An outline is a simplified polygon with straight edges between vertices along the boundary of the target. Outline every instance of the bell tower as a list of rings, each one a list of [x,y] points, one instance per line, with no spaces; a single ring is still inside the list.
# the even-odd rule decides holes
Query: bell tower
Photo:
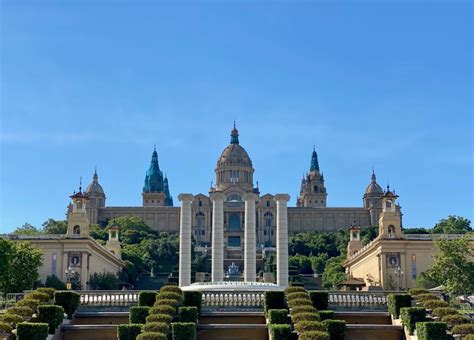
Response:
[[[82,178],[81,183],[78,192],[70,196],[71,200],[71,209],[67,217],[67,237],[89,237],[89,232],[90,222],[87,216],[87,211],[88,197],[82,191]]]
[[[396,203],[396,201],[399,196],[395,194],[395,192],[390,191],[390,187],[387,185],[387,189],[382,198],[382,212],[379,219],[379,234],[381,238],[388,239],[398,239],[403,238],[403,234],[401,228],[401,217],[399,209]]]
[[[163,174],[159,167],[158,159],[158,155],[155,147],[152,155],[152,159],[148,170],[146,174],[142,195],[143,199],[143,207],[156,207],[165,206],[166,195],[164,192],[164,181]]]
[[[349,227],[349,231],[350,239],[347,248],[347,256],[349,257],[353,255],[363,247],[362,242],[360,238],[360,227],[355,225],[353,225]]]
[[[297,206],[300,207],[314,207],[312,208],[327,207],[327,194],[326,189],[324,183],[324,177],[319,167],[318,156],[316,152],[315,148],[313,148],[310,167],[310,172],[304,176],[302,181],[300,190],[300,194],[297,200]]]
[[[121,259],[121,247],[119,239],[119,229],[118,227],[114,225],[114,226],[110,227],[109,232],[108,239],[105,246],[108,250],[114,254],[117,258]]]

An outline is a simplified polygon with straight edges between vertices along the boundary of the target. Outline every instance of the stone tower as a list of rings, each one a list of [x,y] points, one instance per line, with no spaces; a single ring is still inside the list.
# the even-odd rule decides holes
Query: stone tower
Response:
[[[119,239],[119,229],[118,227],[114,225],[109,230],[108,241],[107,239],[105,247],[111,252],[118,258],[121,259],[121,247]]]
[[[382,212],[379,219],[379,237],[386,239],[399,239],[403,238],[403,234],[401,228],[401,216],[399,207],[396,203],[396,201],[399,196],[394,193],[396,192],[391,192],[389,186],[387,186],[387,190],[382,197]]]
[[[371,181],[367,187],[364,194],[363,198],[364,208],[369,209],[371,224],[373,226],[377,225],[380,215],[382,211],[382,197],[384,194],[383,190],[376,180],[376,176],[374,170],[372,170]]]
[[[82,186],[80,186],[78,192],[70,196],[71,200],[71,208],[68,213],[67,220],[67,231],[66,235],[69,237],[89,237],[89,232],[90,222],[87,216],[87,212],[88,198],[82,191]]]
[[[304,176],[301,183],[300,194],[297,200],[297,207],[310,207],[314,208],[325,207],[327,206],[327,194],[326,189],[324,185],[324,177],[322,173],[320,173],[318,158],[315,148],[313,148],[309,173]]]
[[[104,191],[102,187],[99,183],[98,178],[97,170],[96,168],[93,175],[93,179],[92,183],[87,186],[85,193],[88,198],[88,205],[86,209],[89,220],[91,224],[97,224],[99,216],[99,209],[105,207],[105,203],[106,197]]]
[[[347,250],[347,256],[349,257],[351,256],[358,251],[363,248],[362,242],[360,238],[360,227],[358,226],[353,225],[349,227],[349,231],[350,239],[348,243]]]
[[[156,207],[172,205],[172,199],[169,193],[168,180],[163,177],[163,174],[159,167],[158,159],[158,155],[155,147],[154,152],[153,150],[150,166],[146,174],[142,195],[143,199],[143,206]]]

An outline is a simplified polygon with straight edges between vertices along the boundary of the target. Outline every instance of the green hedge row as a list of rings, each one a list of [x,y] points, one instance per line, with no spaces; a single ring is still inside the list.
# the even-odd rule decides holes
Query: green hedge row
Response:
[[[145,306],[152,307],[154,304],[156,300],[157,292],[155,291],[143,291],[139,293],[138,301],[138,305],[141,306]]]
[[[400,309],[404,307],[411,307],[411,295],[409,294],[389,294],[387,297],[387,305],[389,313],[395,318],[398,319],[400,314]]]
[[[426,320],[426,309],[421,307],[402,307],[400,310],[400,315],[403,325],[408,329],[409,335],[413,335],[416,325],[417,322],[422,322]]]
[[[140,333],[142,332],[143,324],[123,324],[117,326],[117,334],[118,340],[135,340]]]
[[[146,321],[147,316],[148,316],[150,311],[150,307],[146,306],[131,306],[129,310],[129,323],[132,324],[144,324]]]
[[[292,330],[291,325],[287,324],[270,324],[269,327],[270,332],[270,336],[272,340],[293,340]]]
[[[431,340],[435,339],[438,340],[442,340],[447,339],[447,324],[443,322],[417,322],[416,325],[417,336],[419,340]]]
[[[172,328],[172,339],[175,340],[195,340],[196,338],[196,323],[192,322],[181,322],[177,323],[173,323],[171,324]]]
[[[25,322],[17,324],[17,331],[16,340],[44,340],[48,337],[48,333],[49,327],[48,323],[34,323]]]
[[[309,291],[309,295],[313,305],[318,311],[323,310],[327,310],[328,308],[329,296],[328,292],[322,291]]]
[[[48,323],[49,327],[49,333],[54,334],[58,326],[63,322],[64,316],[64,311],[63,307],[55,305],[39,305],[38,308],[38,315],[37,317],[39,322],[44,323]]]
[[[72,317],[77,308],[78,308],[80,300],[80,294],[77,293],[72,291],[55,291],[54,296],[55,304],[60,306],[63,307],[63,308],[69,319],[72,319]]]

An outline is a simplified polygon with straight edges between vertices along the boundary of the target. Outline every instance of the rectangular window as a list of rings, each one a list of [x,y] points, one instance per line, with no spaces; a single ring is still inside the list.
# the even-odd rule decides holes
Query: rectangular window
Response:
[[[228,239],[228,246],[233,247],[241,247],[240,236],[229,236]]]
[[[412,255],[411,258],[411,266],[412,274],[412,278],[414,281],[417,277],[416,259],[416,255]]]
[[[55,253],[52,254],[51,272],[52,275],[56,275],[57,267],[57,254]]]

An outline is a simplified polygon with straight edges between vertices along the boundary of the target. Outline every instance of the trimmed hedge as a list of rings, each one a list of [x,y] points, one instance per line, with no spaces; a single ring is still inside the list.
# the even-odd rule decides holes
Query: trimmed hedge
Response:
[[[174,299],[159,299],[161,300],[156,300],[156,301],[153,306],[156,307],[156,306],[165,305],[171,306],[177,309],[180,305],[179,301],[178,301]]]
[[[177,301],[181,304],[183,302],[183,298],[182,294],[177,293],[173,292],[161,292],[156,295],[156,301],[168,299],[176,300]]]
[[[308,293],[314,307],[318,310],[328,310],[329,296],[328,292],[322,291],[309,291]]]
[[[40,300],[26,298],[17,302],[16,305],[18,307],[27,307],[31,308],[34,312],[37,312],[37,307],[41,304]]]
[[[311,300],[308,298],[309,299],[304,299],[298,298],[300,299],[289,300],[288,302],[288,306],[291,308],[299,306],[303,306],[306,305],[311,306],[312,304]]]
[[[423,306],[427,309],[429,309],[433,310],[440,307],[448,307],[450,306],[448,302],[442,301],[438,299],[439,300],[431,300],[423,302]]]
[[[426,320],[426,309],[421,307],[404,307],[400,309],[400,317],[404,326],[408,329],[409,335],[413,335],[416,325],[417,322],[422,322]]]
[[[136,339],[137,340],[168,340],[168,338],[165,334],[157,332],[146,332],[139,334]]]
[[[310,331],[306,332],[301,333],[298,338],[300,340],[330,340],[330,336],[327,332],[317,331]]]
[[[198,311],[198,315],[199,314],[201,313],[202,299],[202,292],[198,291],[184,291],[183,294],[184,299],[183,306],[193,306],[197,307]]]
[[[286,309],[271,309],[267,311],[268,321],[271,324],[288,324],[291,322],[290,321],[288,317],[288,310]]]
[[[315,308],[311,305],[305,305],[301,306],[296,306],[292,308],[291,312],[294,314],[309,312],[309,313],[313,313],[317,312],[316,308]]]
[[[16,340],[44,340],[48,337],[48,333],[49,325],[46,323],[32,323],[25,322],[17,324],[17,333]]]
[[[429,294],[429,290],[421,288],[413,288],[409,289],[410,296],[411,294],[413,297],[421,294]]]
[[[28,307],[12,307],[8,309],[7,309],[5,313],[8,314],[14,314],[19,315],[23,317],[31,317],[33,314],[34,313],[32,309]]]
[[[152,322],[150,323],[146,323],[143,328],[144,332],[156,332],[166,334],[168,334],[169,330],[169,326],[167,323],[157,322]]]
[[[139,293],[138,304],[138,306],[145,306],[152,307],[154,304],[156,300],[157,292],[155,291],[143,291]]]
[[[474,340],[474,334],[469,334],[463,339],[466,340]]]
[[[387,297],[387,304],[389,313],[395,317],[393,318],[399,319],[400,309],[404,307],[411,307],[411,295],[407,294],[389,294]]]
[[[150,307],[146,306],[133,306],[129,308],[129,323],[132,324],[143,324],[146,322],[146,318],[149,314],[150,310]]]
[[[329,339],[332,340],[344,340],[346,331],[346,322],[342,320],[332,320],[328,319],[323,321],[323,325],[325,326],[326,330],[329,335]]]
[[[141,333],[143,325],[141,324],[122,324],[117,326],[117,332],[118,340],[135,340],[140,333]]]
[[[305,288],[300,286],[289,286],[284,290],[285,294],[289,294],[297,292],[306,292]]]
[[[325,333],[326,329],[323,323],[318,321],[302,321],[297,323],[294,326],[295,330],[299,333],[301,333],[309,331],[321,331]]]
[[[173,319],[173,316],[166,314],[151,314],[146,317],[146,323],[151,322],[156,322],[171,323]]]
[[[417,322],[416,325],[417,336],[419,340],[432,340],[434,339],[439,340],[443,340],[447,338],[447,324],[443,322]]]
[[[30,293],[25,296],[25,299],[29,299],[38,300],[45,303],[50,301],[51,299],[49,294],[37,291],[35,291]]]
[[[160,292],[172,292],[177,293],[181,295],[183,294],[182,289],[175,285],[165,285],[161,287]]]
[[[74,313],[79,305],[80,299],[80,294],[77,293],[72,291],[56,291],[54,295],[55,304],[63,307],[63,308],[69,319],[72,319],[72,317]]]
[[[468,323],[463,324],[455,325],[451,330],[452,333],[455,334],[459,334],[463,335],[474,334],[474,324]]]
[[[8,333],[12,334],[11,333],[13,329],[13,328],[10,324],[6,322],[0,321],[0,331],[3,332]]]
[[[4,322],[14,326],[19,323],[22,322],[23,322],[23,317],[19,315],[15,314],[10,314],[4,313],[6,314],[0,314],[0,322]]]
[[[196,338],[196,323],[190,322],[181,322],[177,323],[173,323],[171,324],[172,332],[172,339],[175,340],[195,340]],[[191,307],[196,309],[197,312],[197,307]]]
[[[293,292],[295,293],[290,293],[286,295],[287,300],[302,299],[309,299],[309,297],[308,293],[304,292]]]
[[[178,312],[179,318],[182,324],[183,323],[197,323],[198,321],[198,311],[197,307],[193,306],[188,306],[190,307],[179,307]]]
[[[438,307],[434,309],[433,310],[431,314],[434,316],[440,317],[441,318],[448,315],[454,315],[458,314],[457,310],[455,308],[449,307]]]
[[[293,340],[291,325],[287,324],[271,324],[269,325],[270,335],[270,340]]]
[[[458,325],[468,323],[470,322],[470,318],[464,315],[458,314],[454,314],[456,315],[446,315],[441,318],[442,323],[443,322],[445,322],[451,327]]]
[[[176,308],[172,307],[174,306],[163,305],[159,305],[161,306],[152,307],[150,308],[149,313],[150,315],[155,314],[166,314],[172,316],[176,315]]]
[[[49,334],[54,334],[57,327],[63,322],[64,316],[64,311],[63,307],[55,305],[39,305],[38,308],[38,321],[44,323],[48,323],[49,327]]]
[[[299,313],[297,314],[291,313],[291,319],[294,325],[295,324],[304,321],[320,321],[320,318],[318,313],[313,313]]]
[[[422,302],[430,300],[439,300],[439,297],[431,293],[424,293],[414,296],[414,299],[418,302]]]
[[[318,312],[320,317],[321,321],[334,319],[334,315],[335,315],[334,311],[330,310],[321,310]]]
[[[265,291],[264,296],[264,300],[265,312],[269,310],[270,309],[282,309],[286,308],[285,301],[285,293],[282,291]]]
[[[40,293],[44,293],[48,295],[49,296],[49,300],[53,300],[54,298],[54,294],[56,290],[55,288],[43,287],[41,287],[36,289],[36,291]]]

